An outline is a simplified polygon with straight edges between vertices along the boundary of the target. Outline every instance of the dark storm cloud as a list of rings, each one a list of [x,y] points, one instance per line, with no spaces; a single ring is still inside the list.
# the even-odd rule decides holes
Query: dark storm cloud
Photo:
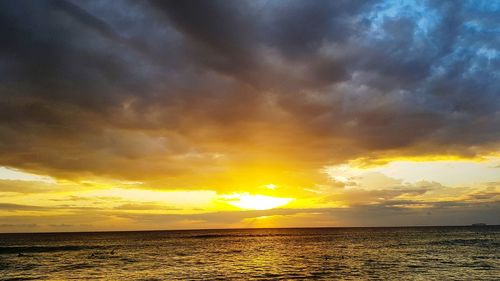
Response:
[[[0,9],[0,164],[63,177],[95,175],[136,179],[168,177],[183,174],[198,175],[220,170],[229,163],[240,164],[259,151],[262,155],[305,163],[306,170],[359,157],[375,158],[381,154],[401,155],[444,154],[473,156],[497,150],[500,137],[499,52],[498,7],[486,1],[451,3],[444,1],[413,2],[385,1],[126,1],[49,1],[1,1]],[[227,162],[213,158],[216,153],[225,155]]]
[[[253,65],[252,61],[258,59],[253,56],[253,48],[252,44],[255,31],[252,27],[251,20],[248,16],[248,3],[241,3],[222,1],[209,1],[201,2],[189,1],[152,1],[151,3],[167,16],[171,23],[191,41],[189,47],[195,56],[196,63],[201,63],[218,70],[228,75],[244,79],[248,79],[251,77],[246,77],[252,69]]]

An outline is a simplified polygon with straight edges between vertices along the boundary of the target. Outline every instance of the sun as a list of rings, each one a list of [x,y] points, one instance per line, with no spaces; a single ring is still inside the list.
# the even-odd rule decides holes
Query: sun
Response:
[[[268,184],[263,187],[273,190],[274,190],[278,187],[274,184]]]
[[[227,199],[228,203],[232,205],[242,209],[253,210],[266,210],[276,208],[285,205],[293,200],[293,198],[284,198],[262,195],[252,195],[248,193],[237,193],[230,195],[224,196],[225,199]]]

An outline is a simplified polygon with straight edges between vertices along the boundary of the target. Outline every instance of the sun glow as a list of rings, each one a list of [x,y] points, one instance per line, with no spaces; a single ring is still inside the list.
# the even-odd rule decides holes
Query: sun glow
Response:
[[[267,188],[273,190],[275,190],[277,186],[274,184],[268,184],[264,186]]]
[[[242,209],[255,210],[264,210],[271,209],[285,205],[293,200],[293,198],[284,198],[276,197],[261,195],[252,195],[248,193],[239,193],[235,194],[224,196],[228,203],[232,205]]]

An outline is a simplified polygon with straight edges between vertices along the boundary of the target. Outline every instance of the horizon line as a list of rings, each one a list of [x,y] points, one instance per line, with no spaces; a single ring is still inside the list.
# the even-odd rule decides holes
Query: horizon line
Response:
[[[213,231],[236,230],[254,230],[277,229],[345,229],[368,228],[420,228],[443,227],[473,227],[477,228],[486,227],[499,227],[500,224],[486,224],[482,225],[466,224],[461,225],[416,225],[384,226],[329,226],[307,227],[256,227],[234,228],[204,228],[182,229],[157,229],[129,230],[111,230],[79,231],[49,231],[27,232],[0,232],[0,235],[7,234],[67,234],[90,233],[111,233],[134,232],[173,232],[180,231],[178,232],[187,231]]]

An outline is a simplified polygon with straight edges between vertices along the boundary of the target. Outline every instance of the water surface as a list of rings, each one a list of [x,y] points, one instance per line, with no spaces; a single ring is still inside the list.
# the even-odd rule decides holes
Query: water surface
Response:
[[[19,234],[0,234],[0,280],[250,280],[438,280],[500,280],[500,227],[496,226],[481,227],[368,228],[271,229],[219,230],[127,232]]]

